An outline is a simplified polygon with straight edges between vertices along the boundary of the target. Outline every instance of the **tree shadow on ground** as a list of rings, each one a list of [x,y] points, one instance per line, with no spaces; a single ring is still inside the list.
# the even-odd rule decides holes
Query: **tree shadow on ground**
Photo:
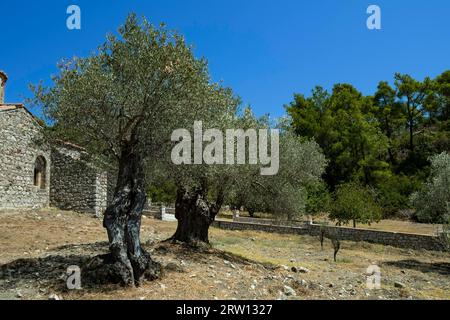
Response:
[[[101,241],[103,242],[99,242],[80,244],[69,244],[56,247],[54,250],[60,251],[67,250],[86,250],[90,251],[95,252],[102,250],[108,250],[109,243],[106,241]]]
[[[0,266],[0,288],[7,289],[11,289],[19,287],[24,283],[34,284],[38,286],[53,287],[56,289],[61,289],[66,287],[66,274],[68,266],[81,266],[91,257],[87,255],[52,255],[39,258],[21,258]]]
[[[21,258],[5,264],[0,265],[0,290],[5,290],[18,288],[25,285],[37,288],[51,288],[60,292],[68,291],[66,282],[68,276],[67,271],[70,266],[77,266],[81,268],[94,257],[100,253],[105,253],[108,249],[108,242],[97,242],[85,244],[72,244],[60,246],[52,250],[53,254],[47,256],[35,258]],[[86,282],[82,274],[81,276],[83,289],[95,290],[108,290],[108,286],[100,288],[93,283]],[[109,288],[113,290],[116,286]]]
[[[407,259],[409,260],[390,261],[382,263],[383,265],[394,266],[399,268],[408,269],[413,269],[425,273],[437,273],[443,275],[450,275],[450,263],[444,262],[437,262],[431,263],[423,262],[412,259]]]
[[[20,258],[0,266],[0,290],[17,289],[17,288],[30,287],[36,290],[43,288],[50,288],[55,291],[61,293],[67,293],[67,271],[70,266],[78,266],[81,270],[81,283],[83,290],[93,293],[113,291],[122,288],[117,284],[100,284],[89,278],[84,276],[84,267],[88,265],[94,257],[108,253],[108,242],[91,242],[93,243],[75,244],[68,244],[59,246],[52,249],[52,252],[45,256],[34,258]],[[168,254],[172,254],[180,260],[192,259],[208,263],[205,249],[191,248],[186,246],[176,245],[158,246],[158,242],[151,245],[146,245],[147,249],[160,258]]]
[[[163,241],[156,244],[154,251],[156,253],[163,256],[170,253],[175,256],[177,260],[189,259],[190,260],[195,261],[206,266],[210,264],[209,257],[214,256],[217,258],[225,260],[231,263],[237,263],[243,265],[250,265],[259,266],[263,268],[272,270],[277,268],[277,266],[267,263],[253,260],[228,252],[217,249],[209,245],[203,244],[199,246],[196,245],[174,242]]]
[[[55,291],[61,293],[67,293],[67,270],[69,266],[77,266],[81,268],[82,289],[92,293],[105,292],[110,292],[122,288],[118,285],[100,285],[91,281],[87,281],[83,274],[83,268],[92,258],[104,253],[108,252],[108,242],[95,242],[85,244],[70,244],[57,247],[52,250],[52,254],[46,256],[35,258],[21,258],[2,265],[0,265],[0,290],[16,289],[24,287],[31,287],[37,290],[43,288],[50,288]],[[244,265],[255,265],[267,269],[272,269],[275,267],[247,259],[231,253],[215,249],[209,246],[203,246],[199,247],[182,244],[160,243],[145,246],[157,260],[164,260],[164,256],[170,255],[178,260],[186,260],[195,261],[206,266],[211,263],[210,258],[212,256],[221,259],[226,260],[230,263],[236,263]],[[166,272],[172,272],[171,268],[167,268]]]

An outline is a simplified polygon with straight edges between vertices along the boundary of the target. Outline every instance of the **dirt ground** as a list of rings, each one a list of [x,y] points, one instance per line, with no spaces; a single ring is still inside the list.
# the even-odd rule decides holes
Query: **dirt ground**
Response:
[[[163,265],[165,272],[161,279],[143,284],[137,288],[83,286],[81,290],[68,290],[66,286],[66,271],[69,266],[76,265],[81,266],[93,256],[108,251],[106,234],[100,219],[80,214],[49,209],[37,211],[0,213],[0,299],[47,299],[54,294],[63,299],[218,299],[222,300],[241,299],[450,299],[450,254],[446,253],[401,249],[365,243],[343,242],[336,262],[333,261],[331,244],[327,241],[322,252],[318,238],[307,236],[283,235],[249,231],[229,231],[212,228],[210,234],[212,248],[199,250],[176,244],[161,243],[174,232],[177,223],[158,221],[148,217],[143,219],[141,237],[142,242],[154,259]],[[367,288],[367,268],[374,263],[381,269],[381,289],[373,290]]]

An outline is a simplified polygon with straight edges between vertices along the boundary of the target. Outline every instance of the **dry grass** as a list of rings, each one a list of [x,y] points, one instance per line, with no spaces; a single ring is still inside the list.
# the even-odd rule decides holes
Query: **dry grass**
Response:
[[[26,278],[24,274],[10,283],[0,281],[0,298],[14,298],[18,289],[25,299],[46,299],[51,291],[61,294],[66,299],[215,299],[276,299],[283,288],[283,279],[290,276],[307,281],[312,286],[305,288],[293,283],[299,299],[363,299],[381,296],[391,299],[402,299],[411,297],[419,299],[450,299],[450,254],[444,253],[401,249],[379,245],[344,241],[336,264],[333,260],[333,249],[328,240],[322,252],[318,238],[307,236],[285,235],[252,231],[233,231],[210,228],[211,250],[200,252],[192,251],[180,246],[160,245],[160,241],[166,239],[175,231],[176,223],[159,221],[149,218],[143,218],[141,239],[154,258],[164,264],[171,262],[184,263],[185,272],[171,272],[161,279],[134,289],[126,289],[113,286],[69,292],[61,287],[61,281],[47,276],[47,280],[42,277],[46,270],[35,276],[35,270]],[[56,255],[63,257],[71,255],[82,256],[91,256],[107,250],[105,233],[100,220],[76,213],[46,210],[37,212],[4,213],[0,215],[0,264],[6,264],[25,257],[30,264],[34,258]],[[366,268],[373,263],[379,264],[382,272],[382,290],[378,292],[366,292]],[[268,266],[277,266],[283,265],[309,268],[310,273],[298,274]],[[393,287],[396,280],[404,283],[406,288],[400,289]],[[339,293],[344,289],[350,292],[349,286],[355,291],[354,295]],[[225,259],[233,262],[233,268],[223,263]],[[49,268],[48,273],[55,271]]]
[[[442,226],[440,225],[417,223],[407,221],[391,220],[383,220],[378,223],[375,223],[370,225],[366,225],[362,224],[356,226],[359,228],[388,231],[398,232],[419,234],[432,235],[436,235]]]
[[[357,228],[363,229],[376,230],[396,232],[404,233],[408,233],[428,235],[436,235],[443,225],[435,224],[431,224],[419,223],[408,221],[399,220],[385,219],[377,223],[367,224],[357,224]],[[328,214],[324,213],[314,217],[314,223],[326,223],[332,225],[336,223],[328,219]],[[350,223],[346,226],[353,227],[353,223]]]
[[[310,281],[332,283],[336,286],[349,275],[350,282],[355,286],[354,280],[366,281],[362,276],[369,265],[376,264],[380,266],[382,271],[382,285],[387,290],[395,290],[398,299],[407,298],[411,296],[423,299],[450,299],[450,254],[439,252],[431,252],[423,250],[409,250],[374,244],[343,241],[336,264],[333,260],[333,249],[331,243],[325,242],[324,251],[321,251],[318,239],[314,237],[306,236],[285,235],[251,231],[229,231],[213,229],[211,233],[214,247],[231,252],[240,256],[257,261],[277,265],[296,266],[300,265],[311,270],[304,278]],[[395,289],[393,283],[397,281],[406,283],[409,288],[403,289]]]

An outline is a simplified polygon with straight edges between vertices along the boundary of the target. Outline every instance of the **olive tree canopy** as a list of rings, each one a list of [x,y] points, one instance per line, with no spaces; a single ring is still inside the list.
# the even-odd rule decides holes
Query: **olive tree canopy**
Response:
[[[143,278],[156,278],[159,273],[159,265],[153,262],[148,253],[141,247],[139,238],[141,215],[146,199],[145,165],[161,156],[172,146],[170,139],[172,130],[189,126],[204,112],[211,112],[211,106],[204,102],[214,98],[219,86],[210,82],[205,60],[196,58],[182,36],[161,26],[155,27],[144,19],[140,21],[131,13],[115,35],[108,35],[106,42],[88,57],[65,60],[59,66],[59,73],[53,77],[53,84],[49,87],[40,86],[33,87],[36,103],[42,106],[45,114],[53,124],[50,137],[68,139],[85,147],[93,154],[105,157],[115,163],[118,169],[117,182],[112,203],[105,212],[103,224],[107,230],[110,247],[110,255],[98,257],[100,263],[91,263],[92,270],[83,271],[83,275],[95,275],[96,281],[117,282],[127,285],[138,284]]]

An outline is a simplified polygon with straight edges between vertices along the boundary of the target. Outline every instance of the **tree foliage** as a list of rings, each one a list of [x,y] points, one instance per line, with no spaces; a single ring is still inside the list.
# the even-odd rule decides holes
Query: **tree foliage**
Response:
[[[35,102],[43,107],[44,113],[54,124],[49,137],[69,139],[84,146],[93,154],[106,159],[117,168],[117,181],[112,202],[105,211],[103,223],[108,235],[110,254],[98,257],[84,273],[90,275],[98,281],[115,282],[133,286],[146,278],[153,279],[159,276],[160,268],[141,245],[140,240],[141,215],[146,202],[148,187],[145,172],[152,163],[164,156],[172,146],[171,134],[174,129],[191,125],[201,114],[212,114],[218,98],[228,94],[228,90],[210,81],[206,61],[195,57],[190,46],[186,44],[182,36],[161,26],[155,27],[144,19],[140,22],[132,13],[119,29],[117,35],[108,35],[106,41],[91,56],[63,61],[59,66],[59,73],[53,77],[53,85],[47,88],[41,85],[34,87]]]
[[[326,172],[325,179],[331,188],[343,182],[349,181],[355,177],[366,183],[371,183],[378,177],[384,175],[388,165],[385,160],[388,145],[386,137],[382,134],[375,116],[370,110],[370,100],[366,98],[353,87],[347,84],[339,84],[334,87],[331,95],[319,86],[314,89],[311,97],[306,98],[302,95],[295,95],[295,100],[286,108],[293,120],[293,127],[298,135],[315,139],[323,150],[329,162]]]
[[[235,190],[232,200],[238,207],[242,206],[250,212],[269,212],[282,219],[297,219],[306,213],[307,203],[307,190],[308,186],[320,182],[327,163],[325,158],[318,144],[313,141],[303,139],[298,137],[290,131],[282,130],[280,138],[280,168],[278,174],[273,176],[261,176],[256,172],[247,171],[242,177],[248,179]]]
[[[421,82],[406,74],[395,73],[392,86],[386,81],[380,81],[373,96],[364,96],[349,84],[336,84],[331,93],[317,86],[309,97],[296,93],[293,101],[285,108],[292,119],[292,127],[298,135],[313,138],[321,147],[329,163],[324,178],[331,192],[340,184],[355,181],[376,190],[378,199],[385,216],[396,215],[400,210],[410,208],[411,204],[409,200],[410,195],[418,190],[428,175],[430,168],[429,157],[450,150],[450,128],[448,119],[450,102],[450,71],[446,71],[434,79],[427,77]]]
[[[86,58],[77,57],[64,60],[59,64],[59,73],[53,77],[53,86],[49,88],[39,85],[32,88],[35,94],[35,102],[43,107],[44,113],[54,126],[54,135],[81,144],[94,154],[98,154],[117,160],[123,143],[129,140],[133,134],[138,142],[139,152],[145,157],[152,156],[166,147],[170,147],[170,134],[175,127],[182,127],[192,122],[196,115],[201,114],[205,109],[204,98],[218,85],[209,83],[209,76],[205,59],[196,58],[182,36],[162,26],[158,28],[143,19],[141,24],[135,15],[131,14],[119,29],[117,35],[111,34],[107,36],[107,41],[100,46],[97,52]]]
[[[330,219],[337,220],[339,224],[346,224],[352,221],[355,228],[357,223],[369,224],[373,222],[378,222],[381,218],[381,209],[375,199],[375,195],[373,191],[354,182],[350,182],[339,186],[334,193],[334,201],[331,208]]]
[[[450,155],[445,152],[431,158],[431,174],[421,190],[415,193],[411,197],[412,203],[417,210],[416,216],[420,222],[435,223],[450,223]]]

